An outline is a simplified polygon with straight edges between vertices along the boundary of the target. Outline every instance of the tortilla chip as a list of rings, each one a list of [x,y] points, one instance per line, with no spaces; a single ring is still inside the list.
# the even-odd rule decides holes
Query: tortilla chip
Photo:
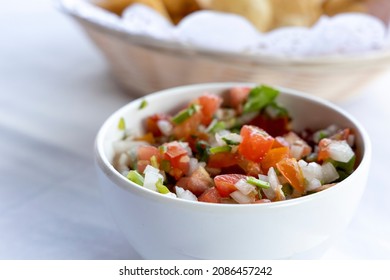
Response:
[[[367,9],[365,3],[363,3],[367,1],[361,0],[327,0],[324,4],[323,6],[324,12],[326,15],[332,16],[340,13],[355,12],[367,12]]]
[[[273,21],[273,10],[271,2],[274,0],[207,0],[209,1],[202,0],[197,1],[200,3],[202,7],[222,12],[233,13],[238,14],[244,17],[250,21],[258,30],[263,31],[267,31],[271,28]]]
[[[293,1],[287,0],[274,0],[272,1],[274,12],[274,23],[273,28],[276,28],[286,26],[311,26],[319,19],[322,14],[322,10],[323,0],[297,0]]]
[[[173,22],[176,24],[183,18],[189,14],[196,11],[200,10],[200,6],[198,4],[196,0],[162,0],[168,12]]]

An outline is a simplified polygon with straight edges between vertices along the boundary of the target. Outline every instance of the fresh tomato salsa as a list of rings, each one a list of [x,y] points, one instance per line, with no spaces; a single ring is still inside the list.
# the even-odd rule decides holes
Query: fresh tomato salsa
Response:
[[[231,203],[235,204],[266,203],[296,198],[324,190],[333,186],[350,175],[355,168],[354,135],[350,128],[338,127],[333,124],[327,127],[315,130],[293,131],[291,125],[293,117],[283,105],[278,103],[279,90],[264,85],[253,88],[237,87],[230,89],[224,97],[206,92],[190,102],[181,110],[172,114],[157,112],[145,119],[145,133],[141,135],[133,135],[127,131],[125,120],[121,118],[117,127],[125,133],[123,139],[114,143],[115,154],[114,167],[132,182],[161,194],[188,200],[212,203]],[[139,109],[147,106],[146,100]]]

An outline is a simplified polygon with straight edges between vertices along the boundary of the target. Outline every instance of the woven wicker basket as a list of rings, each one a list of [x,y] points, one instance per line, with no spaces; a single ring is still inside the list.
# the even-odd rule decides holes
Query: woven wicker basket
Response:
[[[181,85],[208,82],[224,82],[229,81],[261,83],[291,88],[299,90],[334,101],[339,101],[359,93],[362,87],[366,85],[384,71],[390,64],[390,50],[355,56],[338,56],[302,59],[292,58],[280,58],[257,55],[239,54],[231,54],[192,48],[173,43],[162,42],[158,40],[138,35],[132,35],[119,30],[115,30],[62,8],[75,18],[106,57],[118,82],[133,95],[143,95],[159,90]]]

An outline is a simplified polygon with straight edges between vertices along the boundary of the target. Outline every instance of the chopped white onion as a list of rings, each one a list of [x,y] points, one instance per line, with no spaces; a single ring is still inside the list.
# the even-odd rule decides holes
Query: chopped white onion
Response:
[[[304,176],[307,181],[311,181],[313,179],[318,179],[320,182],[322,179],[322,166],[315,162],[307,163],[301,159],[298,163],[300,165],[302,172]]]
[[[217,119],[222,120],[229,120],[235,117],[236,115],[236,111],[233,109],[218,109],[216,113],[216,115]]]
[[[183,188],[176,186],[175,187],[177,197],[181,199],[193,201],[197,201],[198,200],[196,196],[190,191],[188,190],[184,190]]]
[[[336,133],[339,129],[339,127],[337,125],[333,124],[329,126],[325,129],[328,131],[329,135],[332,135]]]
[[[180,146],[185,149],[188,155],[190,156],[192,155],[192,151],[190,147],[189,148],[189,143],[187,142],[179,142]]]
[[[315,178],[314,178],[309,181],[308,180],[305,188],[306,191],[312,191],[322,186],[321,181]]]
[[[295,133],[294,132],[290,132],[286,134],[283,137],[287,142],[289,145],[295,144],[293,143],[299,140],[301,140],[299,136]]]
[[[227,130],[220,130],[222,131],[218,131],[215,135],[215,139],[217,143],[218,146],[225,146],[226,144],[226,142],[221,138],[223,138],[227,135],[231,133]]]
[[[199,163],[197,159],[195,158],[190,158],[189,163],[189,170],[187,175],[191,175],[199,166]]]
[[[284,139],[288,144],[290,148],[290,154],[295,158],[300,159],[305,156],[311,153],[311,147],[302,139],[295,133],[294,132],[290,132],[285,135],[284,134]]]
[[[153,172],[145,172],[144,187],[154,191],[157,191],[156,183],[160,180],[163,180],[163,176],[161,174]]]
[[[262,189],[262,190],[269,200],[285,200],[285,196],[282,190],[282,185],[281,185],[275,170],[272,166],[268,171],[268,180],[270,184],[270,188],[266,189]]]
[[[245,195],[247,195],[252,192],[256,191],[256,187],[250,184],[244,179],[241,179],[236,183],[234,185],[239,191]]]
[[[130,156],[126,153],[121,153],[118,158],[117,163],[117,169],[122,173],[128,172],[129,171],[128,164],[130,160]]]
[[[150,165],[147,165],[144,171],[144,174],[149,173],[154,173],[159,174],[160,172],[160,170]]]
[[[258,177],[260,180],[267,182],[269,182],[268,176],[261,174],[259,174]]]
[[[328,131],[326,130],[320,130],[316,131],[313,135],[313,140],[315,143],[319,143],[320,141],[323,137],[323,135],[328,135]]]
[[[165,120],[158,120],[157,123],[157,125],[159,129],[163,135],[168,136],[172,134],[173,127],[171,123],[169,121]]]
[[[276,190],[280,183],[277,176],[275,169],[272,166],[268,171],[268,178],[270,185],[272,189]]]
[[[336,161],[343,162],[345,163],[350,161],[354,155],[354,153],[352,149],[345,140],[341,140],[343,141],[333,141],[328,145],[327,150],[329,154],[329,157]]]
[[[163,195],[174,198],[177,198],[177,195],[175,193],[169,192],[165,194],[163,194]]]
[[[301,159],[303,154],[304,148],[302,145],[298,145],[294,143],[290,147],[290,152],[291,156],[297,159]]]
[[[335,167],[329,162],[322,164],[322,180],[324,184],[330,183],[339,178],[339,175]]]
[[[145,177],[143,186],[151,190],[156,191],[157,191],[156,183],[160,180],[164,181],[164,176],[161,174],[160,173],[159,169],[157,169],[150,165],[147,165],[144,171]]]
[[[223,138],[236,143],[240,143],[242,142],[242,138],[241,135],[240,135],[236,133],[231,133],[224,135]],[[226,146],[226,143],[227,145],[226,141],[223,140]]]
[[[262,189],[262,190],[267,197],[268,199],[273,200],[276,198],[276,193],[277,185],[279,185],[279,181],[276,175],[276,174],[277,173],[273,174],[274,170],[273,167],[271,167],[268,172],[268,174],[267,181],[269,178],[270,188],[266,189],[267,188]],[[274,177],[275,175],[276,177],[276,178]]]
[[[232,192],[230,195],[237,203],[242,204],[246,204],[253,203],[254,201],[254,197],[250,196],[248,196],[237,190],[237,191]]]

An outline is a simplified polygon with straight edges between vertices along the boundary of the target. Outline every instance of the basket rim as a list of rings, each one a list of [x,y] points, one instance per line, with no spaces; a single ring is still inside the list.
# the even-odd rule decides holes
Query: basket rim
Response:
[[[362,53],[346,55],[339,54],[329,55],[322,55],[306,57],[263,54],[235,53],[236,52],[221,51],[195,46],[186,45],[181,43],[161,40],[146,35],[136,34],[132,34],[119,28],[115,29],[99,21],[81,14],[71,9],[65,4],[65,0],[56,0],[57,8],[63,12],[69,15],[82,24],[85,24],[95,30],[128,42],[134,45],[156,51],[170,53],[176,56],[186,56],[184,57],[196,56],[201,58],[210,59],[220,62],[241,63],[256,65],[278,66],[311,67],[348,67],[362,65],[366,65],[374,63],[377,65],[382,64],[390,65],[390,48],[379,50],[374,50]],[[84,0],[75,0],[79,2]]]

